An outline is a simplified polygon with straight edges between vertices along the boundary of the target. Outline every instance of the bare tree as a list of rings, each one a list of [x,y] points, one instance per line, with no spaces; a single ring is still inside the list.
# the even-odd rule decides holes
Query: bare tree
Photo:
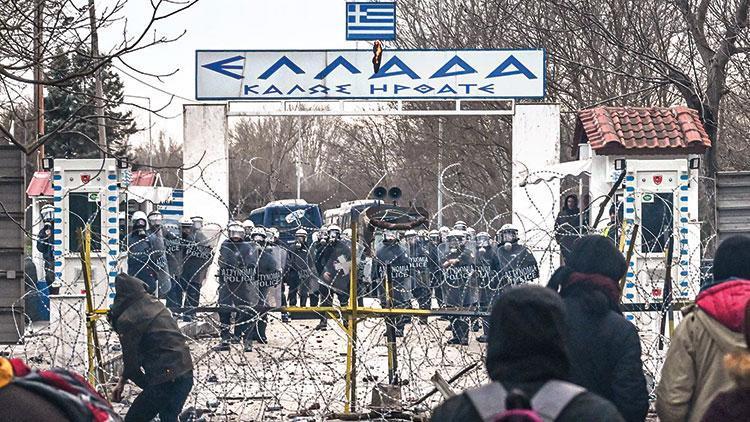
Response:
[[[86,90],[87,83],[105,67],[115,63],[141,74],[155,76],[142,69],[134,69],[126,60],[129,54],[157,45],[173,42],[185,33],[172,36],[162,35],[155,32],[159,22],[167,19],[193,6],[199,0],[154,0],[149,3],[148,17],[145,24],[137,28],[130,27],[124,11],[129,0],[116,0],[93,12],[93,1],[55,0],[6,0],[0,3],[0,106],[4,112],[20,116],[23,110],[34,109],[28,94],[33,88],[41,86],[61,87],[87,96],[92,104],[98,102],[96,110],[101,110],[108,100]],[[17,139],[8,126],[0,125],[0,135],[30,155],[57,133],[65,131],[82,120],[90,121],[93,125],[101,124],[104,118],[106,124],[107,116],[81,113],[86,104],[73,106],[67,124],[60,125],[52,131],[37,136],[32,140]],[[44,71],[63,57],[71,58],[82,65],[75,71],[61,75],[53,75]],[[92,37],[103,30],[123,34],[108,46],[98,46],[98,51],[92,51]]]

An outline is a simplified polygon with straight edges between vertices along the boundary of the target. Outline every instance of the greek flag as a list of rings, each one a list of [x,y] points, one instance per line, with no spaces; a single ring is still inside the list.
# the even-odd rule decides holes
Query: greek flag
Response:
[[[396,35],[396,6],[394,2],[380,3],[369,2],[367,3],[346,3],[347,13],[346,40],[394,40]]]

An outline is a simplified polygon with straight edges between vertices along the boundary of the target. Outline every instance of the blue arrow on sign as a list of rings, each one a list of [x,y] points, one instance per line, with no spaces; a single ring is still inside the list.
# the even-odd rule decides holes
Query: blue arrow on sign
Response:
[[[202,65],[202,67],[235,79],[242,79],[242,75],[231,72],[226,69],[235,69],[242,70],[244,66],[240,65],[232,65],[228,64],[244,59],[244,56],[240,55],[236,56],[214,62],[208,64]]]

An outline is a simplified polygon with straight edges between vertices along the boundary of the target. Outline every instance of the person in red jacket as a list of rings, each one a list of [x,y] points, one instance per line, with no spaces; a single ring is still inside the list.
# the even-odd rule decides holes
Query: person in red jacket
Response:
[[[713,401],[703,418],[703,422],[721,421],[726,422],[741,422],[750,421],[750,300],[745,307],[744,328],[744,333],[746,348],[729,353],[724,358],[724,366],[736,384],[736,388],[718,395]]]
[[[734,382],[722,362],[727,352],[745,347],[743,324],[746,306],[750,297],[750,236],[733,236],[724,240],[717,249],[713,264],[714,281],[702,287],[695,304],[683,309],[684,317],[670,340],[670,344],[661,373],[661,378],[656,390],[656,410],[661,422],[701,422],[711,402],[721,393],[735,387]]]

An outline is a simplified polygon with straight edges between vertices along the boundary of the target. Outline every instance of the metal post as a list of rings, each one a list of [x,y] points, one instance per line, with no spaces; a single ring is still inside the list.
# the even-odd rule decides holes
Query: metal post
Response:
[[[102,72],[103,68],[99,67],[94,74],[95,80],[95,107],[97,116],[98,136],[98,145],[102,149],[101,156],[106,157],[107,146],[106,133],[106,125],[104,115],[104,96],[102,82]],[[98,38],[94,0],[89,0],[89,16],[91,31],[91,56],[95,63],[99,59]]]
[[[351,210],[351,224],[350,226],[352,231],[351,244],[350,292],[349,297],[348,329],[347,350],[346,387],[346,394],[345,413],[355,412],[356,408],[356,364],[357,318],[358,305],[357,258],[357,251],[358,235],[357,228],[358,212],[355,210]]]
[[[45,134],[45,125],[44,114],[45,110],[44,99],[44,89],[41,83],[43,76],[42,64],[43,26],[43,13],[45,0],[36,0],[34,20],[34,36],[33,40],[34,58],[34,77],[35,81],[34,92],[34,105],[37,121],[37,140]],[[41,170],[41,162],[45,155],[45,148],[42,144],[38,154],[37,167]]]
[[[104,382],[104,374],[100,364],[102,360],[98,336],[96,329],[96,321],[99,317],[97,311],[94,307],[93,299],[92,286],[91,247],[91,234],[90,225],[86,225],[84,229],[79,229],[78,234],[81,246],[81,251],[80,256],[82,265],[82,269],[86,301],[86,318],[87,340],[87,347],[89,368],[88,373],[89,381],[93,386]]]
[[[148,114],[149,136],[149,164],[150,168],[153,168],[153,151],[152,128],[152,116],[151,99],[150,97],[146,97],[148,104]]]
[[[396,321],[399,316],[394,317],[386,317],[386,332],[388,356],[388,372],[389,384],[396,385],[399,383],[397,371],[398,363],[397,357],[395,325]],[[389,309],[393,309],[392,283],[390,276],[390,265],[387,265],[385,271],[385,291],[386,305]]]
[[[442,117],[438,117],[438,172],[437,201],[437,224],[438,228],[443,226],[443,216],[442,212],[443,208],[443,194],[442,175],[443,171],[442,166],[442,148],[443,126],[443,122]]]

